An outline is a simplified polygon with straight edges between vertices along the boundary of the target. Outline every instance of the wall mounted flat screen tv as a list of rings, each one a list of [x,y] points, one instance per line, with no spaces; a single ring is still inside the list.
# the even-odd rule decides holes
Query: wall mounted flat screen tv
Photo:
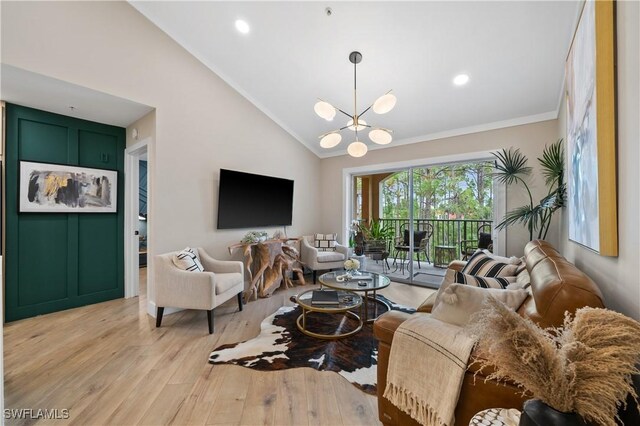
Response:
[[[273,226],[287,226],[292,224],[293,190],[295,181],[286,179],[221,169],[219,187],[217,229],[227,229],[250,228]]]

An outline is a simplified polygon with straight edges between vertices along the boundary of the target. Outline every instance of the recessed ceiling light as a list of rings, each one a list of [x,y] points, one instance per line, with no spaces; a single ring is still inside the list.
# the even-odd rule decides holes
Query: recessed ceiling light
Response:
[[[458,86],[461,86],[466,84],[469,80],[469,76],[466,74],[460,74],[456,76],[455,76],[453,80],[453,83]]]
[[[235,26],[238,31],[243,34],[247,34],[251,31],[249,25],[246,21],[239,19],[235,21]]]

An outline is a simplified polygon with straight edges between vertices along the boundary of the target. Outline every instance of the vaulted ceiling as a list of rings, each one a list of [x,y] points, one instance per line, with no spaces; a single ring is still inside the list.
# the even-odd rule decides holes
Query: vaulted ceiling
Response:
[[[358,110],[362,110],[391,88],[399,100],[394,110],[384,115],[365,114],[368,123],[392,129],[394,140],[389,147],[477,131],[555,118],[561,97],[565,60],[582,2],[333,2],[130,2],[134,7],[296,138],[321,157],[344,154],[353,134],[343,130],[343,142],[328,151],[319,146],[319,135],[344,125],[347,118],[338,114],[332,123],[319,118],[312,108],[319,97],[350,113],[353,109],[353,66],[348,59],[349,52],[358,50],[364,57],[358,67]],[[470,76],[465,86],[454,86],[452,79],[461,72]],[[246,34],[240,33],[234,25],[237,19],[246,20],[251,30]],[[377,148],[364,133],[361,138],[372,148]]]

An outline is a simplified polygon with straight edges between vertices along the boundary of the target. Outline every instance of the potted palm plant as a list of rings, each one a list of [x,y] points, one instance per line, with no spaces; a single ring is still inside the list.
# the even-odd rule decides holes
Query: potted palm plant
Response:
[[[524,187],[528,195],[529,203],[509,211],[498,225],[496,229],[503,229],[511,225],[520,223],[526,225],[531,241],[536,233],[538,239],[545,239],[554,213],[565,205],[566,197],[566,185],[564,181],[564,157],[563,140],[561,139],[544,148],[542,157],[538,158],[548,191],[546,196],[537,203],[535,203],[529,186],[525,178],[531,174],[532,168],[527,165],[528,161],[527,157],[518,149],[511,148],[492,153],[496,159],[494,177],[500,182],[509,186],[518,184]]]

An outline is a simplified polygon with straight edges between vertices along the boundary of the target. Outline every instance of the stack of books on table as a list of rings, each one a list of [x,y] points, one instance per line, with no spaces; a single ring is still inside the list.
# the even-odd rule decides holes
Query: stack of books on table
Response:
[[[373,278],[373,276],[371,274],[367,273],[363,273],[360,275],[353,276],[353,279],[356,280],[372,280]]]
[[[337,291],[326,290],[324,291],[316,291],[314,290],[312,295],[311,304],[315,305],[336,306],[340,304]]]

